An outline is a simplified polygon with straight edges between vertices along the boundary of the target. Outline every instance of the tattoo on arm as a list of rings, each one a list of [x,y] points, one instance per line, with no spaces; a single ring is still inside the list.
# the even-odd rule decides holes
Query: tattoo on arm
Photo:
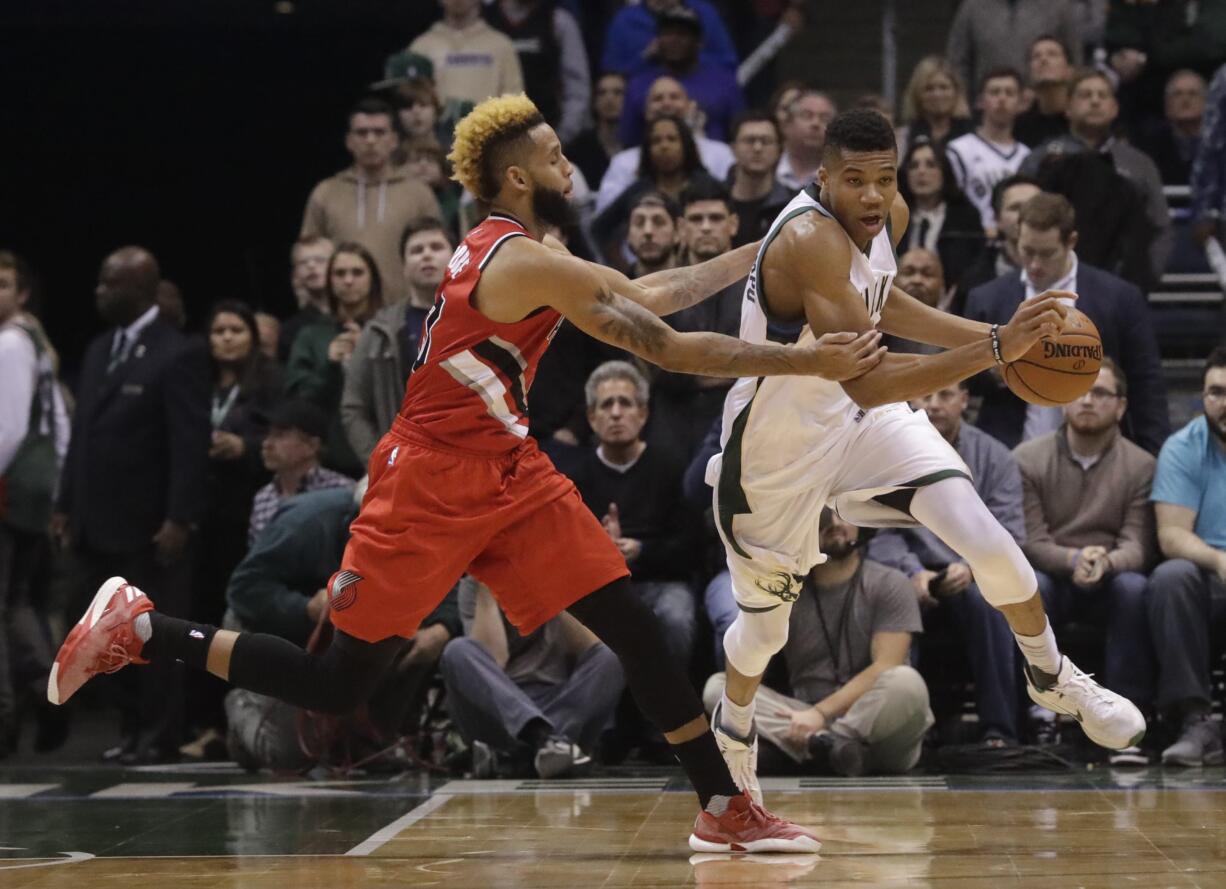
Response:
[[[654,316],[633,302],[617,295],[606,287],[601,287],[596,296],[596,305],[593,309],[597,326],[603,335],[638,355],[650,358],[658,355],[664,349],[667,333],[665,326]]]

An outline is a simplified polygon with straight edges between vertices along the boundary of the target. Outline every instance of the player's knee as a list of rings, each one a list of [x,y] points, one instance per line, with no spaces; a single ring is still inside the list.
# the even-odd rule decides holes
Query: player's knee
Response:
[[[995,607],[1020,604],[1032,598],[1038,589],[1038,581],[1034,571],[1014,539],[1002,526],[982,529],[980,535],[972,538],[973,542],[966,546],[961,553],[971,568],[981,592],[985,599]]]
[[[743,675],[749,677],[762,675],[772,656],[782,649],[787,641],[790,609],[783,605],[771,611],[759,613],[741,612],[724,635],[725,653],[728,663]]]

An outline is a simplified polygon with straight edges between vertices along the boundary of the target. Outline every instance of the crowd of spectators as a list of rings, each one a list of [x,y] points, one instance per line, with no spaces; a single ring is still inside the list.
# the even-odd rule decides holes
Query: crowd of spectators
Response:
[[[0,758],[16,749],[29,711],[40,752],[60,746],[70,729],[65,714],[41,703],[53,652],[65,625],[103,579],[117,573],[154,592],[165,611],[319,647],[328,644],[326,582],[337,566],[363,489],[364,464],[396,413],[452,250],[488,209],[450,180],[445,156],[455,122],[486,96],[525,90],[557,130],[575,167],[576,226],[559,234],[575,253],[638,276],[703,261],[760,238],[796,191],[813,183],[838,105],[886,108],[876,95],[837,96],[813,82],[777,82],[727,25],[728,4],[698,0],[574,3],[563,0],[439,0],[441,19],[387,60],[383,75],[334,128],[353,164],[310,188],[286,276],[296,312],[279,318],[229,297],[213,303],[200,330],[185,332],[181,298],[148,249],[124,246],[101,260],[95,302],[105,328],[87,348],[75,391],[59,382],[59,358],[38,320],[33,273],[13,251],[0,253]],[[1226,349],[1198,357],[1198,415],[1176,432],[1149,295],[1179,255],[1213,267],[1226,199],[1226,19],[1213,3],[962,0],[945,51],[917,63],[896,110],[900,193],[912,210],[899,244],[898,286],[939,310],[998,324],[1044,289],[1072,290],[1101,333],[1106,360],[1091,390],[1062,409],[1025,404],[992,372],[914,401],[972,469],[976,490],[1033,563],[1052,624],[1084,640],[1106,683],[1163,724],[1155,747],[1113,754],[1113,762],[1222,763],[1212,677],[1226,605]],[[304,737],[304,714],[258,694],[192,685],[172,666],[128,671],[83,699],[118,713],[120,742],[101,756],[130,765],[226,751],[248,767],[297,768],[407,734],[439,762],[482,776],[525,773],[551,778],[661,746],[632,712],[616,657],[567,614],[522,638],[489,590],[465,578],[405,645],[366,713]],[[981,596],[970,568],[925,529],[859,530],[827,514],[821,544],[830,559],[810,572],[757,708],[764,769],[859,774],[913,769],[927,740],[1007,748],[1043,737],[1046,723],[1023,705],[1020,662],[1006,622]],[[722,634],[737,614],[702,471],[717,447],[728,380],[663,373],[563,325],[533,384],[532,431],[622,551],[640,596],[712,705],[722,693]],[[666,320],[680,330],[739,331],[742,283]],[[758,12],[786,38],[805,23],[803,2],[760,0]],[[1168,187],[1191,189],[1183,216],[1168,207]],[[44,593],[56,576],[73,592],[57,606]]]

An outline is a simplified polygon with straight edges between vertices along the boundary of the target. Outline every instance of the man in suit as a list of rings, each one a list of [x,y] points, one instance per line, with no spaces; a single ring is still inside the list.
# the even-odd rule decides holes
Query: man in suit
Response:
[[[1102,337],[1104,353],[1114,359],[1123,372],[1130,397],[1122,428],[1132,441],[1155,454],[1171,430],[1158,348],[1145,297],[1138,288],[1117,277],[1078,260],[1076,222],[1072,205],[1062,196],[1044,192],[1030,199],[1020,211],[1018,251],[1023,266],[969,292],[965,317],[990,323],[1006,323],[1022,301],[1051,288],[1078,292],[1077,307],[1095,323]],[[1060,409],[1028,405],[1006,388],[1000,377],[992,373],[980,375],[975,388],[984,398],[976,424],[1009,447],[1057,430],[1063,418]]]
[[[155,301],[160,274],[156,260],[145,248],[124,247],[109,256],[101,266],[95,300],[99,314],[114,327],[92,341],[84,357],[70,443],[51,529],[56,539],[73,549],[83,593],[90,593],[109,576],[121,575],[170,593],[179,612],[189,607],[187,547],[192,525],[202,514],[209,445],[209,369],[203,344],[189,345],[179,330],[162,317]],[[123,744],[107,753],[128,764],[174,758],[181,739],[182,701],[175,667],[157,666],[133,673],[134,687],[123,692],[121,707]]]

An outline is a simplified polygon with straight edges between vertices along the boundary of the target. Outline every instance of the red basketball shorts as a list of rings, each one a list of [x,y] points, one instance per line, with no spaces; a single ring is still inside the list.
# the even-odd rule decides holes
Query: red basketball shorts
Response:
[[[622,556],[572,484],[529,439],[506,455],[485,456],[445,450],[398,419],[395,427],[376,446],[369,464],[369,486],[338,571],[329,584],[332,623],[343,632],[372,643],[392,636],[410,637],[466,572],[488,586],[520,633],[529,633],[584,596],[630,573]]]

